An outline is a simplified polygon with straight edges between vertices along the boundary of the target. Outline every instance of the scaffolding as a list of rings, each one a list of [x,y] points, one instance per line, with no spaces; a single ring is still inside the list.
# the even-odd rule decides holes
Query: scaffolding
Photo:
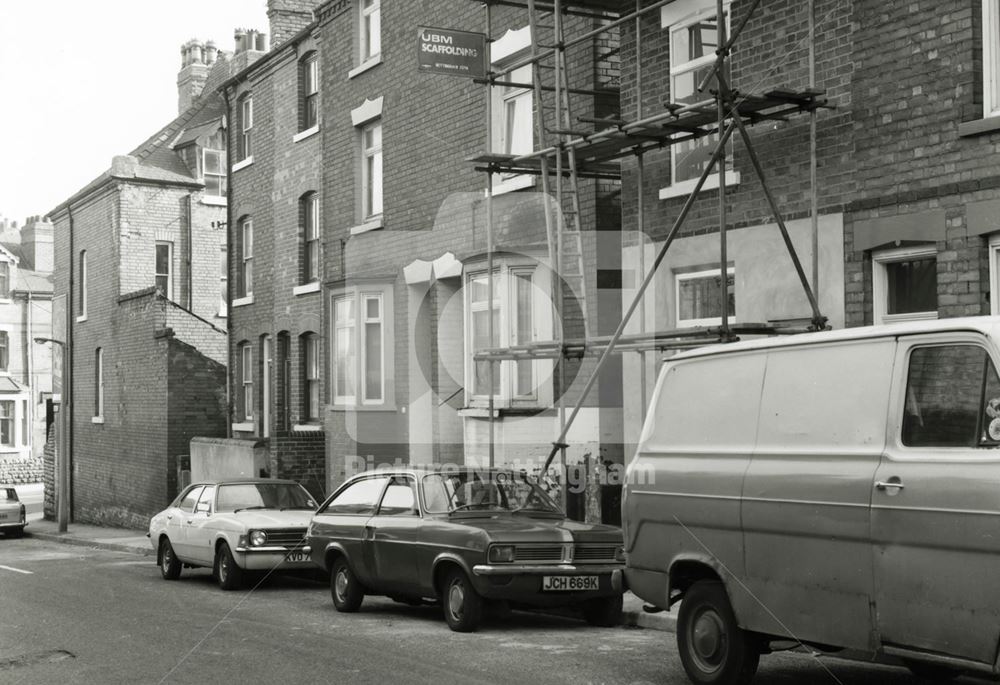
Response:
[[[585,0],[475,0],[485,5],[487,41],[492,41],[492,7],[518,7],[527,11],[531,54],[488,72],[487,78],[476,81],[490,87],[487,93],[488,152],[470,159],[477,171],[487,172],[486,210],[488,301],[493,302],[494,237],[492,211],[493,179],[496,174],[531,174],[539,177],[542,189],[548,257],[559,284],[553,291],[554,319],[561,324],[568,305],[580,306],[583,317],[582,337],[564,338],[564,325],[556,325],[554,340],[474,351],[474,360],[490,362],[489,445],[490,466],[494,463],[493,365],[503,360],[556,359],[560,386],[556,398],[560,431],[541,471],[546,472],[558,454],[564,474],[567,435],[609,357],[616,352],[637,352],[645,363],[645,354],[738,340],[741,335],[776,335],[828,329],[813,288],[818,284],[815,121],[816,110],[830,107],[823,91],[815,89],[813,42],[809,54],[809,88],[798,91],[775,89],[759,93],[740,93],[729,86],[727,64],[732,47],[761,3],[754,0],[730,36],[727,32],[723,0],[716,0],[716,59],[697,85],[697,93],[709,93],[701,102],[664,103],[662,110],[648,115],[643,111],[642,17],[673,0]],[[645,154],[677,144],[711,136],[716,137],[714,150],[648,269],[641,245],[639,249],[639,268],[644,277],[612,336],[591,336],[589,331],[582,234],[579,179],[621,180],[620,159],[634,157],[638,195],[637,218],[640,234],[646,230],[643,198]],[[727,244],[726,149],[735,135],[740,136],[811,310],[811,318],[782,325],[768,322],[735,324],[729,320],[725,274],[728,266]],[[639,318],[639,333],[625,335],[625,329],[713,170],[719,174],[718,192],[721,323],[717,326],[646,332],[644,316]],[[810,113],[811,210],[813,225],[812,286],[806,276],[746,127],[765,121],[782,121],[801,113]],[[609,89],[571,87],[566,50],[633,22],[636,45],[635,71],[636,117],[573,117],[573,98],[601,96]],[[532,90],[535,149],[525,154],[504,154],[492,151],[492,88],[497,86]],[[598,360],[572,409],[567,413],[565,360],[597,355]],[[571,38],[566,36],[567,17],[591,18],[595,27]],[[511,81],[513,72],[531,66],[532,83]],[[809,4],[809,36],[813,37],[813,6]],[[644,371],[641,375],[643,410],[647,393]],[[496,341],[490,316],[488,337]],[[575,293],[576,303],[566,302]]]

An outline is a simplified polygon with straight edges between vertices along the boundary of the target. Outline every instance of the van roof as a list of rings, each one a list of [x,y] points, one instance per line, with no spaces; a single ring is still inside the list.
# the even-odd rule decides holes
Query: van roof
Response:
[[[822,332],[758,338],[731,343],[722,343],[683,352],[667,358],[671,361],[714,355],[754,350],[827,343],[841,341],[860,340],[944,332],[968,331],[980,333],[987,336],[993,336],[1000,332],[1000,316],[978,316],[972,317],[950,318],[857,327]]]

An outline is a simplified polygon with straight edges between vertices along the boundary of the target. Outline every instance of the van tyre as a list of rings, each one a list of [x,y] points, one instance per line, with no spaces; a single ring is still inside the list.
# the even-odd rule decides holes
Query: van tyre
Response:
[[[583,605],[583,614],[585,619],[590,625],[602,627],[612,627],[620,625],[622,620],[623,597],[620,593],[610,597],[604,597],[587,600]]]
[[[338,612],[351,613],[358,611],[364,599],[364,590],[345,558],[341,556],[336,559],[332,565],[330,579],[332,600]]]
[[[746,685],[751,682],[758,666],[760,654],[749,634],[739,628],[723,584],[717,581],[700,581],[693,584],[684,595],[678,617],[677,640],[681,661],[690,680],[701,685]]]

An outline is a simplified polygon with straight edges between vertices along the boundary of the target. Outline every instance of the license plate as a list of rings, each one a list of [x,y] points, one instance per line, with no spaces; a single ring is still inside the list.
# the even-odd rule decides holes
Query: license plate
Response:
[[[291,552],[286,555],[285,560],[289,562],[305,562],[309,560],[309,556],[303,552]]]
[[[577,591],[598,590],[598,576],[543,576],[542,591]]]

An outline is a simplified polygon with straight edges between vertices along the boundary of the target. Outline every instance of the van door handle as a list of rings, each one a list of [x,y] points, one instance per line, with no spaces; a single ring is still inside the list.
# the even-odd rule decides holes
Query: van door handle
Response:
[[[891,480],[887,482],[883,481],[876,481],[874,485],[878,490],[883,491],[887,490],[889,488],[895,488],[902,491],[905,487],[900,481],[896,480]]]

